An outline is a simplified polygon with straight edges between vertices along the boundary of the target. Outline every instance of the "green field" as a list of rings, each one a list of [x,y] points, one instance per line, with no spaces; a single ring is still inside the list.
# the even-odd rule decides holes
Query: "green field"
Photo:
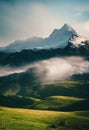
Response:
[[[12,108],[0,107],[0,130],[88,130],[89,126],[89,111],[71,112],[62,112],[48,111],[36,110],[20,109]]]
[[[19,92],[13,94],[12,92],[15,92],[14,89],[17,91],[16,86],[6,87],[8,86],[2,87],[1,86],[2,89],[0,97],[0,130],[88,130],[89,128],[89,82],[81,81],[83,82],[77,81],[62,81],[60,82],[56,82],[41,84],[29,86],[28,87],[23,85],[19,87]]]

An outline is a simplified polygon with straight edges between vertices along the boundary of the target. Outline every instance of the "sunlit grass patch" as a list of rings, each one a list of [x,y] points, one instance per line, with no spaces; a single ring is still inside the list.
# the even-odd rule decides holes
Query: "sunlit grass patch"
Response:
[[[6,129],[5,130],[36,130],[67,130],[88,130],[89,126],[89,118],[83,115],[82,117],[82,112],[83,114],[85,113],[81,111],[81,116],[77,114],[79,113],[77,112],[59,112],[51,111],[35,110],[22,109],[10,108],[0,107],[0,129],[2,130]],[[87,112],[86,115],[88,112],[87,110]]]

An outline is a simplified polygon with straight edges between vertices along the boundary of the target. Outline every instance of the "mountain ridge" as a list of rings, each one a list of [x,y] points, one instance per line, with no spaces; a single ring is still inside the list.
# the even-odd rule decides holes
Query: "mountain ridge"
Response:
[[[18,40],[13,43],[12,43],[5,47],[0,48],[0,51],[13,52],[19,52],[25,49],[35,49],[35,48],[39,50],[42,49],[47,49],[54,48],[52,49],[59,48],[65,48],[68,44],[68,42],[71,42],[72,43],[74,47],[79,47],[80,43],[81,45],[85,44],[81,42],[85,42],[87,39],[77,34],[77,33],[70,25],[66,24],[65,24],[59,29],[54,29],[52,33],[49,36],[49,37],[42,39],[44,38],[38,37],[33,37],[29,39],[25,40],[22,40],[18,41]]]

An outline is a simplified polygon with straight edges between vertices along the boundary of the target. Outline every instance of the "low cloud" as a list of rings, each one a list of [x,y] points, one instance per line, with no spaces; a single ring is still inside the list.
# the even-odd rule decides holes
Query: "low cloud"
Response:
[[[73,74],[77,74],[81,73],[79,74],[88,73],[89,71],[89,62],[80,57],[67,57],[63,58],[51,58],[53,59],[43,61],[39,63],[34,66],[37,69],[35,69],[36,71],[35,72],[40,78],[42,82],[49,82],[53,81],[66,80],[70,78]]]
[[[70,78],[73,74],[78,74],[89,73],[89,62],[80,57],[75,57],[71,56],[73,57],[66,57],[56,58],[52,58],[48,60],[43,60],[43,61],[28,65],[16,68],[16,67],[13,68],[9,66],[1,67],[0,68],[0,76],[3,76],[12,74],[16,73],[29,72],[30,74],[30,69],[34,70],[34,71],[33,75],[34,74],[39,78],[41,82],[50,82],[62,80],[66,80]]]
[[[8,65],[4,66],[5,67],[1,66],[0,67],[0,75],[1,77],[4,76],[10,75],[16,73],[20,73],[25,72],[29,67],[30,69],[30,66],[18,67],[19,68],[15,67],[11,67]]]

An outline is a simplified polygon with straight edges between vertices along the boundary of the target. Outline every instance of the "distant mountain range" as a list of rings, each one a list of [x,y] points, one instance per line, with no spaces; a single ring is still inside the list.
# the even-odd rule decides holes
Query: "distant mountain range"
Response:
[[[73,48],[85,45],[85,41],[86,41],[88,40],[84,37],[79,35],[70,25],[66,24],[65,23],[61,29],[54,29],[52,33],[48,36],[50,37],[44,39],[39,37],[33,37],[29,39],[25,40],[18,40],[13,43],[12,43],[5,47],[0,48],[0,51],[8,52],[12,53],[10,52],[19,52],[25,49],[25,50],[30,49],[36,50],[47,49],[51,49],[49,48],[54,49],[61,48],[63,49],[68,46],[68,43],[71,43],[71,47]]]

